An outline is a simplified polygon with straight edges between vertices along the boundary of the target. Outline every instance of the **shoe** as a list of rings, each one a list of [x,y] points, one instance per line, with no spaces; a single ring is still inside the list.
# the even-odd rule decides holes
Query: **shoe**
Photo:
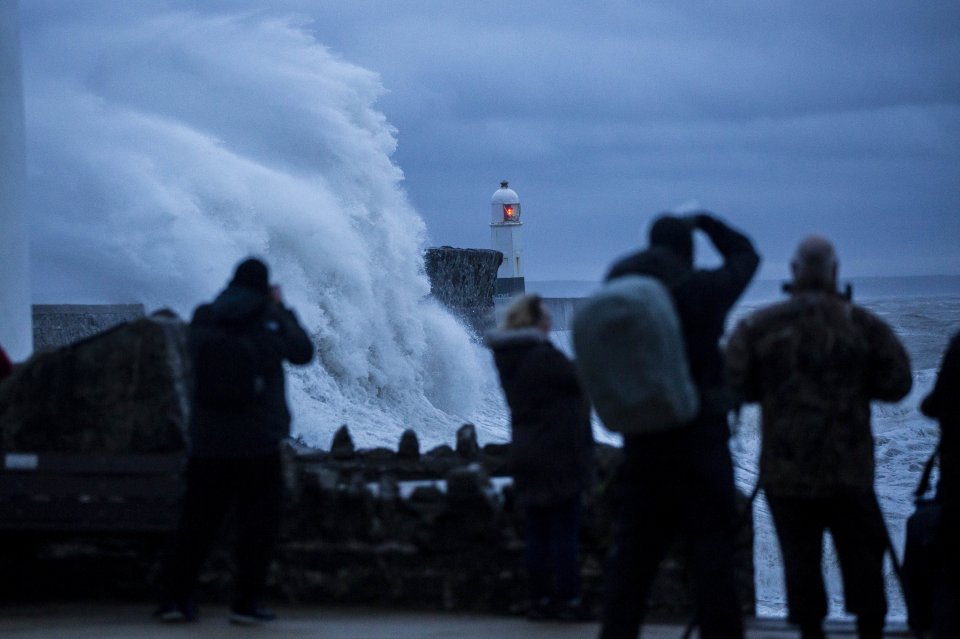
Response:
[[[185,602],[165,602],[161,604],[153,614],[153,617],[162,622],[167,623],[173,623],[194,622],[199,619],[199,611],[197,605],[191,601]]]
[[[595,621],[597,618],[593,612],[584,606],[582,600],[578,598],[561,603],[557,608],[555,612],[555,618],[560,621],[569,622],[584,622]]]
[[[269,622],[275,620],[276,616],[273,612],[266,608],[257,606],[250,608],[236,609],[232,609],[229,618],[230,623],[237,625],[254,625]]]

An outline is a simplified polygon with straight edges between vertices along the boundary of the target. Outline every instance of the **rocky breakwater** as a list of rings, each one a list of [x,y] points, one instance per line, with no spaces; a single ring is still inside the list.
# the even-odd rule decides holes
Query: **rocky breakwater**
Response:
[[[427,249],[424,256],[425,269],[431,284],[431,295],[458,317],[478,335],[494,324],[494,300],[497,272],[504,256],[501,252],[487,249],[464,249],[445,246]]]

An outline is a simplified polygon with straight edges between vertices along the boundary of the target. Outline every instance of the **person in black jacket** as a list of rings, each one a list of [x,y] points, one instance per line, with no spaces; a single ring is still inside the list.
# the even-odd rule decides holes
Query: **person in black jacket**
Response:
[[[629,275],[646,275],[660,280],[670,292],[681,323],[691,374],[700,396],[701,411],[690,424],[665,432],[624,437],[624,458],[617,480],[621,505],[614,549],[607,574],[601,638],[606,639],[635,639],[644,618],[645,603],[660,562],[677,534],[684,539],[698,621],[703,639],[743,637],[741,613],[736,592],[733,561],[736,520],[733,470],[727,442],[730,432],[726,417],[729,406],[724,386],[724,367],[718,343],[729,311],[749,283],[758,266],[759,257],[748,238],[709,214],[698,214],[690,217],[660,216],[650,228],[650,247],[622,258],[611,267],[607,280]],[[693,268],[693,230],[703,231],[723,258],[723,265],[712,270]]]
[[[960,636],[960,624],[957,619],[960,614],[960,447],[960,350],[960,332],[952,338],[945,354],[934,389],[922,402],[921,409],[924,414],[939,420],[940,428],[940,477],[937,490],[937,497],[941,503],[941,514],[937,536],[937,546],[943,559],[936,580],[933,608],[933,635],[935,639],[945,639]]]
[[[207,399],[208,385],[214,383],[197,372],[189,423],[188,454],[181,519],[172,559],[164,569],[162,602],[155,615],[162,621],[194,621],[199,616],[194,593],[199,572],[217,532],[231,506],[237,511],[235,593],[230,616],[231,623],[252,624],[275,618],[261,603],[269,563],[279,533],[282,493],[281,442],[289,436],[290,415],[286,400],[283,361],[304,365],[313,358],[313,344],[292,311],[283,305],[279,287],[269,285],[267,265],[253,257],[239,264],[229,285],[213,302],[197,307],[189,327],[188,342],[197,369],[202,365],[198,353],[226,331],[240,336],[256,355],[257,381],[250,397],[236,399],[235,405],[216,404]]]
[[[523,509],[526,522],[526,559],[530,582],[531,604],[529,616],[534,619],[553,617],[573,621],[589,618],[580,601],[580,580],[577,559],[581,503],[584,491],[589,487],[593,469],[593,442],[589,401],[581,388],[573,365],[549,340],[550,316],[538,295],[526,295],[517,300],[507,311],[505,323],[501,329],[488,332],[486,341],[492,350],[511,415],[510,463],[518,506]],[[556,598],[551,597],[555,586]]]
[[[3,379],[9,376],[13,370],[13,365],[4,349],[0,345],[0,379]]]

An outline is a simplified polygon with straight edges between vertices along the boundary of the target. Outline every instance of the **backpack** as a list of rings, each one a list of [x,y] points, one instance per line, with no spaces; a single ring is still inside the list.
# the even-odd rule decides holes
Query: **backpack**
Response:
[[[216,410],[235,412],[247,408],[256,402],[264,390],[265,379],[252,326],[215,325],[204,326],[195,333],[194,364],[195,398],[200,406]]]
[[[613,279],[576,310],[573,323],[573,341],[577,368],[583,385],[593,402],[597,414],[608,429],[626,434],[652,433],[676,428],[695,417],[699,409],[697,390],[691,379],[680,324],[669,293],[659,281],[651,277],[633,275]]]
[[[942,515],[942,502],[936,497],[930,498],[925,495],[930,486],[931,473],[940,453],[939,444],[926,463],[918,486],[914,493],[915,511],[907,519],[903,560],[901,572],[903,592],[907,610],[908,625],[913,631],[921,632],[931,630],[933,623],[935,590],[937,586],[937,575],[943,564],[943,549],[937,537]]]

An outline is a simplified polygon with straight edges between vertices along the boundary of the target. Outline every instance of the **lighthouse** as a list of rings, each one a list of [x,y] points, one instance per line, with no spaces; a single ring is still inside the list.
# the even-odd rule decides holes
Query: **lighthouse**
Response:
[[[525,293],[525,289],[521,251],[521,205],[517,193],[509,188],[508,181],[501,181],[499,190],[495,191],[491,199],[491,248],[503,253],[503,260],[497,273],[495,297],[502,299]]]

